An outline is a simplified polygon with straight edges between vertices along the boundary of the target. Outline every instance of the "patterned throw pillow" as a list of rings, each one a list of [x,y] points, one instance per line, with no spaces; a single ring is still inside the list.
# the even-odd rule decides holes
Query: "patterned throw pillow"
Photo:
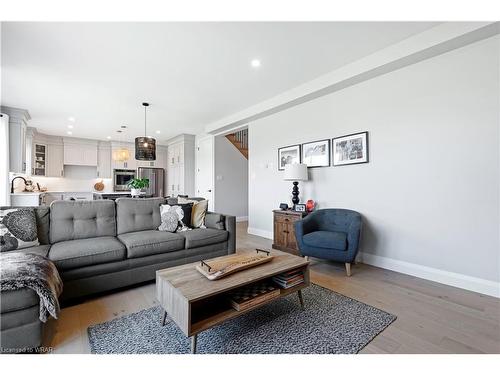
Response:
[[[39,245],[37,234],[36,218],[33,208],[18,208],[16,209],[12,209],[0,210],[0,252],[25,248]]]
[[[184,212],[183,207],[177,205],[173,206],[166,204],[160,206],[160,211],[162,223],[158,229],[161,230],[167,230],[167,227],[169,232],[174,232],[178,229],[179,225],[180,227],[179,231],[185,231],[190,229],[185,225],[184,220]],[[174,230],[169,230],[173,225],[171,222],[173,221],[172,217],[175,217],[176,222],[176,226]],[[164,216],[165,218],[165,226],[164,223]]]
[[[179,221],[178,222],[178,217],[176,213],[172,211],[167,211],[169,212],[163,212],[161,215],[161,223],[159,227],[158,228],[159,231],[175,232],[177,230]]]

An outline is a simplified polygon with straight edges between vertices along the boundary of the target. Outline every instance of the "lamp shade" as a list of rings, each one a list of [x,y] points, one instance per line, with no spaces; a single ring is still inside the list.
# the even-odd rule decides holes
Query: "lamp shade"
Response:
[[[289,164],[285,166],[284,176],[284,180],[293,181],[307,181],[308,179],[307,165],[305,164]]]
[[[130,157],[130,153],[128,149],[126,148],[120,148],[118,149],[113,151],[112,156],[112,157],[114,161],[125,161],[129,160]]]
[[[154,138],[148,137],[136,137],[135,140],[135,159],[145,161],[152,161],[156,160],[156,142]]]

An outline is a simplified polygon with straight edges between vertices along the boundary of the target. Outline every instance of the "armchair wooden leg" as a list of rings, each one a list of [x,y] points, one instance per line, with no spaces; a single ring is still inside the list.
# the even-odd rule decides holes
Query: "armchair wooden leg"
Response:
[[[349,278],[351,275],[351,263],[345,263],[346,273]]]

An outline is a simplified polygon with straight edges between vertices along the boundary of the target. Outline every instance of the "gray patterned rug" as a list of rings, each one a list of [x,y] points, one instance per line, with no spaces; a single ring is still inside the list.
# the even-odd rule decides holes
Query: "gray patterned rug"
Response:
[[[315,285],[303,290],[306,311],[301,310],[296,293],[280,299],[199,334],[197,349],[197,353],[270,354],[292,353],[297,354],[356,354],[376,336],[395,320],[396,316],[368,305]],[[145,310],[88,328],[90,346],[92,353],[103,354],[171,354],[190,353],[190,342],[172,321],[161,327],[162,307],[156,306]]]

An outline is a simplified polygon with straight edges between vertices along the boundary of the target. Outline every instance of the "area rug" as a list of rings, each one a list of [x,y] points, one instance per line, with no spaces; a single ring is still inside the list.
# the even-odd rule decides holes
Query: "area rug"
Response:
[[[285,297],[198,334],[197,353],[216,354],[353,354],[358,352],[396,319],[394,315],[316,285],[312,285],[303,291],[305,310],[301,309],[296,293]],[[91,352],[99,354],[178,354],[190,352],[190,342],[172,320],[162,327],[161,320],[163,310],[158,305],[111,321],[89,327],[88,332]]]

